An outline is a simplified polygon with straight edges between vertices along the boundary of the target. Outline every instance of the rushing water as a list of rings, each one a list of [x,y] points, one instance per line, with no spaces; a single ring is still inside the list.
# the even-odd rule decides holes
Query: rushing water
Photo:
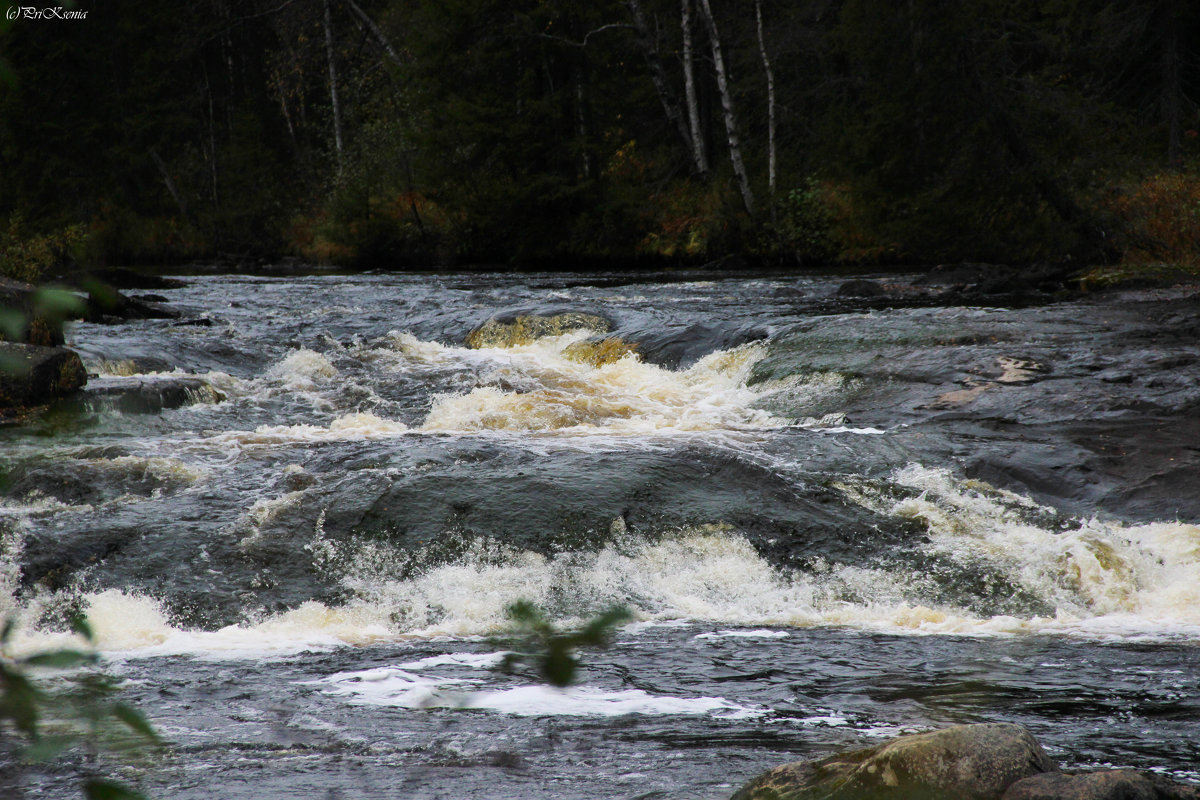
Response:
[[[0,430],[0,609],[22,620],[14,645],[28,652],[69,640],[61,624],[75,609],[88,612],[108,669],[172,744],[164,755],[111,768],[158,797],[721,798],[770,765],[966,720],[1025,723],[1062,764],[1135,766],[1200,783],[1197,666],[1200,618],[1200,306],[1188,289],[1126,293],[1027,309],[940,307],[867,311],[832,299],[837,280],[816,277],[663,281],[637,277],[364,275],[289,278],[200,277],[170,295],[185,320],[74,326],[69,339],[105,385],[151,385],[189,372],[205,381],[184,406],[150,414],[100,397],[29,428]],[[582,680],[563,692],[500,669],[508,604],[530,599],[566,626],[619,603],[635,614],[608,651],[585,653]],[[76,795],[78,764],[27,769],[22,779],[39,798]]]

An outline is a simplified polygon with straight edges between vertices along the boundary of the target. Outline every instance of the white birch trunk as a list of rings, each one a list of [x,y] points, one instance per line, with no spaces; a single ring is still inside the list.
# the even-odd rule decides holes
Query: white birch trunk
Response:
[[[771,202],[772,217],[774,217],[775,209],[776,181],[776,146],[775,142],[776,126],[774,77],[765,42],[761,0],[755,0],[755,4],[759,49],[766,77],[768,108],[768,185]]]
[[[691,0],[681,0],[682,55],[685,84],[685,97],[691,138],[693,158],[698,173],[703,176],[710,172],[704,137],[701,130],[698,101],[696,91],[691,12]]]
[[[670,86],[666,73],[658,54],[643,13],[639,0],[627,0],[626,5],[630,12],[636,34],[665,114],[670,122],[675,128],[689,153],[694,155],[695,149],[693,141]]]
[[[333,40],[330,0],[324,0],[324,24],[330,83],[330,93],[332,109],[335,146],[339,175],[343,170],[343,144],[341,118]]]
[[[747,212],[753,217],[755,213],[755,202],[743,161],[734,108],[728,77],[721,50],[719,34],[713,17],[709,0],[699,0],[699,6],[709,35],[716,76],[723,109],[731,162],[743,199]]]

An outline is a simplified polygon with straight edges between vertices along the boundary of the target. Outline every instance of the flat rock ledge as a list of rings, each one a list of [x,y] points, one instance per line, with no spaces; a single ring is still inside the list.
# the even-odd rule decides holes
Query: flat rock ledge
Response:
[[[1060,772],[1027,729],[1019,725],[998,723],[957,726],[927,733],[902,736],[875,747],[816,760],[783,765],[755,778],[734,794],[732,800],[1200,800],[1200,787],[1179,784],[1157,775],[1129,770],[1110,770],[1071,775]]]
[[[87,408],[94,411],[111,409],[128,414],[152,414],[195,404],[208,404],[221,402],[226,399],[224,394],[202,378],[193,376],[166,374],[99,378],[92,380],[79,398]]]

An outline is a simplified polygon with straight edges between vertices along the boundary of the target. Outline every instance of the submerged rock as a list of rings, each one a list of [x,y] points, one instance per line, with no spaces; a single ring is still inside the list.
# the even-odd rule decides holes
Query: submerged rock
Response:
[[[886,294],[885,288],[875,281],[867,279],[853,279],[842,284],[836,291],[836,296],[841,297],[879,297]]]
[[[510,317],[499,316],[491,318],[466,336],[466,346],[476,349],[487,347],[510,347],[528,344],[542,337],[559,335],[575,330],[582,329],[605,335],[613,329],[610,321],[598,315],[575,311],[544,314],[517,314]]]
[[[733,796],[733,800],[1000,800],[1007,788],[1021,779],[1057,770],[1030,733],[1022,726],[1010,724],[980,724],[957,726],[933,732],[902,736],[876,747],[842,754],[816,761],[798,762],[781,766],[751,781]]]
[[[64,348],[0,342],[0,408],[18,408],[42,405],[52,400],[72,393],[84,386],[87,381],[87,373],[79,356],[72,351]]]

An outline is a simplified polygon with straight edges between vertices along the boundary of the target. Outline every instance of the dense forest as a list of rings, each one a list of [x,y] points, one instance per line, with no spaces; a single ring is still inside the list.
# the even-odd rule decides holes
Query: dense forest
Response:
[[[29,278],[66,265],[292,257],[353,267],[488,263],[552,266],[700,264],[735,255],[743,262],[774,266],[852,263],[1195,261],[1200,249],[1200,5],[1182,0],[618,0],[593,3],[538,0],[204,0],[186,4],[109,0],[68,5],[71,15],[9,5],[0,37],[0,252],[5,272]]]

